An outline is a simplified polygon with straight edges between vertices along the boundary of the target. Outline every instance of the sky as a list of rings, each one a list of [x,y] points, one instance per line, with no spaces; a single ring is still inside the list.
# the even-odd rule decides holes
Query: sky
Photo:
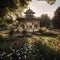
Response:
[[[28,7],[31,7],[29,8],[35,12],[35,16],[38,17],[39,17],[43,14],[49,14],[47,15],[51,18],[53,18],[54,14],[54,13],[56,10],[60,5],[60,0],[58,0],[54,3],[56,4],[51,5],[46,2],[47,1],[42,1],[32,0],[32,3],[31,1]],[[28,9],[28,8],[27,7],[27,9]]]

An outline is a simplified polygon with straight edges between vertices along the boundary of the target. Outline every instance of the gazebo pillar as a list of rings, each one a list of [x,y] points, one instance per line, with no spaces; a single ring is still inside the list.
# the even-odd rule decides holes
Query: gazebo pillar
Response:
[[[27,32],[27,24],[25,22],[24,26],[25,24],[25,29]]]
[[[40,31],[40,23],[38,23],[38,28]]]
[[[34,33],[34,22],[32,22],[32,29]]]

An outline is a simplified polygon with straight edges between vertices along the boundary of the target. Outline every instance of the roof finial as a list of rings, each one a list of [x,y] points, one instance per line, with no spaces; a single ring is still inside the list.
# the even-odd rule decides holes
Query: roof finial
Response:
[[[30,7],[29,8],[30,10]]]
[[[30,5],[28,5],[28,9],[30,9]]]

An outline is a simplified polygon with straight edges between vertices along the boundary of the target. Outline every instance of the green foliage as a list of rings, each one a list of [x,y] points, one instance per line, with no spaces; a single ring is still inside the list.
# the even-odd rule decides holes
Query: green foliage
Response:
[[[55,14],[53,18],[53,24],[54,28],[59,29],[60,29],[60,7],[58,7],[55,12]]]
[[[4,20],[0,19],[0,28],[3,29],[3,27],[6,27],[6,22],[5,24]]]
[[[28,6],[27,5],[30,0],[5,0],[7,1],[4,0],[0,0],[0,17],[2,17],[6,15],[9,11],[13,11],[19,8],[20,7],[23,9],[22,7]],[[21,9],[20,8],[20,10],[21,10]]]
[[[3,0],[0,0],[0,17],[2,17],[6,15],[9,11],[13,11],[19,8],[20,7],[21,7],[20,9],[22,12],[22,9],[28,5],[30,1],[33,1],[31,0],[5,0],[7,1]],[[40,1],[45,1],[50,4],[54,4],[56,0],[39,0]],[[38,0],[37,0],[37,1],[38,1]]]
[[[8,24],[12,24],[13,20],[8,18],[7,19],[6,18],[4,22],[6,22]]]
[[[44,32],[40,29],[39,32],[42,33]]]
[[[22,34],[26,35],[24,34],[27,34],[27,32],[28,31],[24,30],[23,29]]]
[[[25,39],[20,39],[18,42],[18,40],[14,42],[12,46],[10,45],[9,44],[2,47],[0,47],[0,49],[2,49],[2,51],[0,50],[0,52],[5,52],[5,54],[1,53],[0,54],[0,58],[1,56],[3,60],[6,59],[10,60],[11,59],[8,57],[12,57],[13,60],[15,60],[13,59],[19,60],[19,56],[21,60],[43,60],[41,59],[48,60],[52,60],[57,59],[55,60],[60,60],[60,50],[56,51],[48,46],[48,45],[44,43],[44,44],[40,41],[37,40],[31,43],[30,43],[28,39],[28,41]],[[1,55],[3,54],[3,56]],[[10,56],[8,56],[8,55],[9,55]],[[6,58],[5,59],[5,57],[6,57]]]
[[[25,37],[28,38],[28,37],[31,38],[32,36],[33,35],[26,34]]]
[[[38,52],[38,56],[35,56],[38,57],[38,59],[39,60],[40,57],[40,59],[43,58],[45,59],[43,60],[54,60],[54,55],[55,51],[54,50],[49,48],[46,44],[42,44],[40,41],[36,41],[35,43],[34,41],[34,48],[32,49],[35,49],[36,55]],[[37,59],[37,58],[36,58],[36,59]]]
[[[14,29],[11,29],[9,33],[9,36],[12,36],[14,33]]]
[[[51,5],[55,3],[56,0],[44,0],[48,2],[47,3],[51,4]]]
[[[40,35],[51,36],[56,37],[57,35],[53,33],[49,32],[51,33],[44,32],[46,33],[44,33]]]
[[[1,34],[0,37],[0,41],[4,40]]]
[[[50,24],[50,16],[49,18],[47,14],[43,15],[45,14],[41,15],[40,21],[40,25],[41,27],[45,27],[49,28]]]
[[[1,29],[5,28],[6,29],[9,25],[13,23],[12,17],[11,19],[7,18],[3,19],[0,19],[0,27]]]
[[[7,41],[7,37],[2,37],[4,36],[0,35],[0,44],[2,45],[4,43]],[[1,44],[1,43],[2,43],[2,44]]]
[[[60,35],[58,35],[57,38],[58,39],[60,40]]]

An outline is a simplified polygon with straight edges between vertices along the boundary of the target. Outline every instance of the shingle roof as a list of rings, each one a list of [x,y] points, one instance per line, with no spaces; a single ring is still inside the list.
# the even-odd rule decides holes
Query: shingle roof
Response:
[[[23,13],[25,14],[35,14],[35,12],[33,12],[30,8],[25,12]]]

